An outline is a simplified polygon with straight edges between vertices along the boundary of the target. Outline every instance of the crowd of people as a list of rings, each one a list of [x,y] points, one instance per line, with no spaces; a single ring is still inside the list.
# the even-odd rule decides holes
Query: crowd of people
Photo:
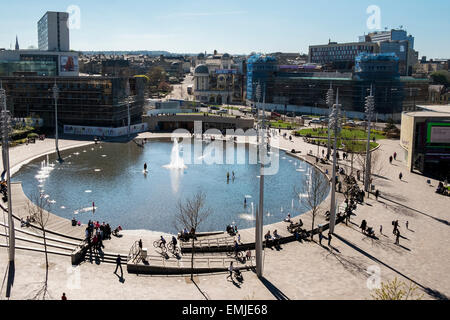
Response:
[[[104,248],[103,241],[106,240],[110,240],[111,236],[114,232],[118,232],[117,229],[122,230],[120,226],[112,232],[110,225],[104,222],[100,225],[99,221],[94,222],[89,220],[88,224],[85,230],[85,240],[90,248],[92,247],[96,249]]]

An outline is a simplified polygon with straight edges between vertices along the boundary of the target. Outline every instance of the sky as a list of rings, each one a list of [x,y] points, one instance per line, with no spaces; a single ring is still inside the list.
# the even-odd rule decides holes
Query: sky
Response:
[[[79,15],[73,15],[71,19],[73,27],[70,31],[71,49],[80,51],[119,50],[162,50],[176,53],[223,52],[238,54],[285,52],[307,53],[309,45],[326,44],[330,40],[340,42],[357,42],[359,36],[375,30],[369,28],[396,28],[402,26],[415,37],[415,49],[419,51],[419,56],[430,58],[450,58],[450,0],[444,0],[292,0],[227,0],[223,1],[201,0],[136,0],[132,1],[102,0],[18,0],[12,1],[0,0],[0,48],[14,48],[16,34],[22,50],[37,45],[37,21],[48,11],[77,12],[69,8],[79,8]],[[379,8],[379,21],[373,11],[367,13],[367,8],[374,5]]]

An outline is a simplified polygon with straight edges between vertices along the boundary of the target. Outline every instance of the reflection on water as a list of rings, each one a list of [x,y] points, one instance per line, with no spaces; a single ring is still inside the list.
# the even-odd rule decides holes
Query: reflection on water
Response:
[[[127,229],[146,229],[164,232],[175,233],[173,223],[176,215],[178,202],[192,196],[199,190],[206,193],[206,205],[213,212],[198,231],[224,230],[234,220],[240,229],[254,227],[258,200],[252,205],[250,199],[259,199],[259,165],[249,164],[249,149],[256,147],[241,145],[234,150],[234,162],[227,158],[227,152],[223,152],[224,161],[234,164],[196,164],[198,156],[183,143],[184,150],[175,150],[174,141],[150,141],[142,149],[134,143],[107,143],[88,148],[80,148],[61,152],[62,158],[72,156],[71,162],[55,163],[56,155],[51,155],[49,160],[43,157],[26,165],[13,177],[13,181],[22,181],[24,191],[29,198],[39,189],[46,194],[51,201],[50,210],[61,217],[72,219],[76,212],[76,219],[84,223],[91,219],[109,223],[113,226],[120,225]],[[296,170],[301,169],[311,172],[310,166],[302,162],[297,166],[292,163],[293,159],[281,151],[279,171],[275,176],[265,176],[264,223],[269,224],[284,220],[287,213],[283,208],[289,208],[292,217],[307,211],[300,205],[293,206],[293,198],[298,199],[298,194],[294,194],[294,186],[299,190],[309,176]],[[185,165],[178,160],[183,160],[180,154],[192,156],[191,164]],[[185,169],[165,169],[169,163]],[[227,180],[227,174],[235,172],[235,179]],[[243,165],[235,163],[241,157],[246,159]],[[143,173],[144,163],[148,163],[148,174]]]

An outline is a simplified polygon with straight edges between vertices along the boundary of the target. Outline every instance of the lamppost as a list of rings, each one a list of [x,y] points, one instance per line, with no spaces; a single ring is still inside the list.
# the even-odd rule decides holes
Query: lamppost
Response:
[[[327,104],[329,109],[328,134],[327,153],[327,159],[330,157],[331,153],[331,133],[330,118],[333,106],[334,100],[334,92],[330,83],[330,88],[327,92],[326,101]]]
[[[8,215],[9,237],[9,259],[10,263],[14,263],[15,255],[15,233],[13,216],[12,211],[11,191],[10,176],[9,149],[9,137],[8,137],[10,130],[10,115],[7,110],[6,99],[6,92],[1,85],[0,88],[0,98],[1,114],[2,148],[3,163],[7,174],[7,189]]]
[[[258,146],[258,150],[260,165],[260,189],[259,206],[257,211],[255,227],[255,239],[256,261],[256,266],[257,276],[261,278],[263,273],[263,261],[262,257],[263,251],[263,243],[262,239],[263,229],[264,195],[264,171],[263,156],[262,158],[264,147],[264,114],[263,119],[262,129],[263,130],[259,130],[259,121],[257,125]],[[258,105],[257,109],[258,113],[258,121],[259,119],[260,104],[261,98],[261,86],[259,82],[256,91],[256,97],[258,101]],[[263,104],[264,106],[263,111],[265,114],[265,87],[264,92]],[[260,140],[259,139],[260,131],[262,132],[262,136]]]
[[[342,107],[339,103],[339,89],[337,89],[336,102],[333,106],[332,111],[330,115],[330,126],[334,131],[333,154],[332,182],[331,198],[330,217],[330,226],[329,230],[330,234],[334,233],[334,230],[336,222],[336,176],[337,154],[337,137],[339,133],[340,129],[341,114],[341,107]]]
[[[62,159],[60,155],[58,144],[58,106],[59,90],[60,92],[55,80],[55,83],[52,90],[53,90],[53,95],[55,107],[55,142],[56,150],[59,162],[62,162]]]
[[[365,168],[365,176],[364,183],[365,191],[369,193],[370,183],[370,179],[371,173],[370,175],[371,165],[370,139],[371,135],[371,121],[373,116],[375,104],[375,100],[373,94],[373,89],[371,85],[370,94],[370,95],[366,97],[365,110],[368,126],[367,125],[368,132],[367,137],[366,163]]]

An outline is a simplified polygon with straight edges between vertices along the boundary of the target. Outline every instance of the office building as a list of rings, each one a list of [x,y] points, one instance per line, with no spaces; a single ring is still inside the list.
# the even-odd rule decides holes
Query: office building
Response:
[[[69,77],[79,76],[78,53],[76,52],[53,52],[37,50],[0,50],[0,76],[41,76],[54,77],[56,76]]]
[[[380,43],[388,41],[408,41],[408,45],[410,49],[414,49],[414,43],[415,39],[412,35],[408,35],[406,30],[401,29],[392,29],[388,31],[381,31],[369,33],[368,35],[360,36],[359,39],[360,42],[371,42]]]
[[[438,106],[418,106],[418,110],[410,112],[404,112],[402,115],[402,121],[400,145],[405,149],[405,160],[408,168],[412,171],[417,171],[421,173],[432,175],[441,180],[450,179],[450,106],[436,105]]]
[[[352,71],[355,62],[355,58],[361,53],[379,53],[379,46],[377,43],[367,42],[342,43],[330,42],[326,45],[315,45],[309,47],[309,62],[324,65],[328,65],[331,69],[341,71],[341,72]]]
[[[380,120],[386,120],[390,118],[400,121],[402,111],[409,110],[414,110],[416,104],[426,103],[428,96],[429,79],[417,79],[410,77],[403,77],[399,75],[399,58],[392,54],[361,54],[355,61],[355,71],[346,73],[338,72],[295,72],[283,69],[272,59],[257,59],[258,73],[252,68],[255,57],[250,57],[248,65],[247,105],[254,106],[256,101],[254,90],[259,81],[266,89],[266,103],[267,109],[286,113],[328,115],[328,108],[326,101],[326,94],[331,84],[335,91],[339,88],[340,102],[348,118],[365,119],[364,103],[372,85],[375,98],[375,109],[376,117]]]
[[[69,14],[65,12],[48,12],[38,21],[38,44],[39,50],[48,51],[70,51],[70,47],[69,32],[68,24]]]

